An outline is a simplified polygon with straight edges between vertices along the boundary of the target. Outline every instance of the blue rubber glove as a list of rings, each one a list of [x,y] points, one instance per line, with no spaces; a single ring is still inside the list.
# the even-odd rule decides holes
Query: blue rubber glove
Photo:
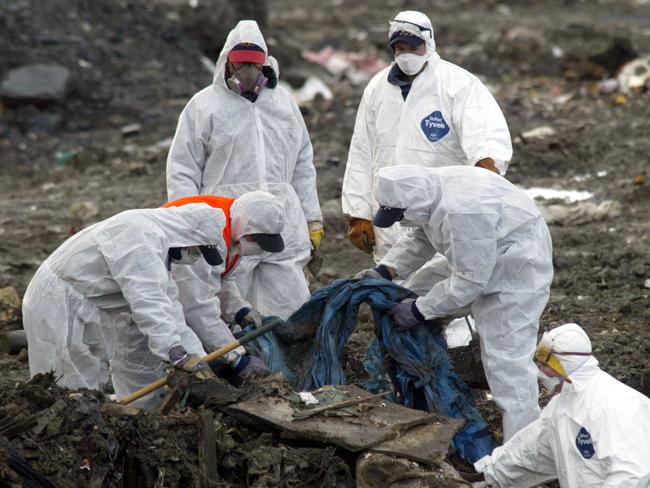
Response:
[[[424,316],[419,311],[416,306],[415,299],[411,298],[408,298],[404,300],[391,310],[390,314],[393,318],[397,330],[401,332],[408,330],[417,325],[425,321]]]

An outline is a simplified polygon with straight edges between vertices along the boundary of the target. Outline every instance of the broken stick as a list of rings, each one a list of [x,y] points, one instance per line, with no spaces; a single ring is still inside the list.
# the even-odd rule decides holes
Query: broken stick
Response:
[[[310,409],[299,411],[293,413],[293,418],[299,420],[309,418],[326,411],[342,408],[359,404],[376,399],[385,397],[391,393],[393,393],[388,391],[366,397],[351,399],[339,402],[332,403],[321,407],[317,407]]]

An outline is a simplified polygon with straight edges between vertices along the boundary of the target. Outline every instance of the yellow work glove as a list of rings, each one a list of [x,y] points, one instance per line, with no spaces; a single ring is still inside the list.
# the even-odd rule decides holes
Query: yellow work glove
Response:
[[[308,223],[309,235],[314,254],[317,253],[320,247],[322,238],[324,234],[324,230],[323,225],[321,221],[313,221]]]
[[[348,219],[348,235],[350,240],[354,246],[369,254],[372,253],[375,242],[374,230],[372,222],[368,220],[359,218],[349,217]]]
[[[195,354],[188,354],[182,345],[176,345],[169,350],[169,359],[173,366],[186,372],[193,373],[197,378],[202,379],[214,378],[215,376],[206,362],[199,356]]]
[[[206,379],[215,378],[216,376],[211,370],[208,364],[198,355],[193,354],[188,357],[187,361],[183,363],[181,367],[184,371],[192,373],[199,379]]]

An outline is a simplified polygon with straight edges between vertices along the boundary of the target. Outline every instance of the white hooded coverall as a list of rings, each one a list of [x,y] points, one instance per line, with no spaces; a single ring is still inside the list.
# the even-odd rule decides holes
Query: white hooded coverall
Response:
[[[221,211],[201,203],[178,208],[128,210],[87,228],[67,240],[53,252],[39,268],[30,283],[23,300],[23,322],[29,346],[30,375],[54,371],[63,387],[99,389],[109,380],[107,367],[110,360],[113,385],[118,396],[125,396],[161,377],[170,347],[181,345],[191,354],[205,355],[199,339],[186,325],[176,286],[168,270],[168,251],[170,247],[185,247],[221,243],[225,218]],[[146,396],[135,404],[148,408],[158,403],[159,393]]]
[[[477,470],[484,473],[489,486],[504,488],[522,488],[531,487],[558,478],[561,488],[650,488],[650,399],[615,379],[598,367],[598,361],[592,356],[558,356],[573,383],[564,382],[560,393],[554,396],[542,412],[540,418],[520,431],[505,444],[475,464]],[[566,324],[553,330],[549,334],[573,327],[580,327],[575,324]],[[574,370],[568,366],[569,361],[578,367]],[[569,345],[567,351],[576,351],[575,346]]]
[[[209,266],[205,260],[199,260],[192,266],[173,266],[172,275],[179,289],[179,295],[188,324],[200,339],[205,349],[210,352],[236,340],[231,331],[221,318],[221,314],[232,317],[242,308],[251,308],[250,304],[242,298],[240,290],[233,278],[234,272],[241,263],[238,244],[244,235],[261,233],[266,234],[280,234],[284,227],[284,210],[278,198],[266,192],[254,191],[243,195],[232,202],[229,198],[219,200],[228,223],[225,231],[230,232],[223,251],[224,263],[219,266]],[[242,346],[226,355],[228,362],[233,363],[246,352]],[[211,204],[211,196],[206,196],[206,203]],[[166,205],[176,205],[176,200]],[[230,207],[224,201],[229,201]]]
[[[397,15],[389,30],[389,38],[397,31],[406,31],[425,40],[427,65],[414,79],[406,100],[402,97],[401,88],[387,81],[394,64],[376,74],[365,89],[357,114],[342,189],[342,206],[344,214],[352,217],[371,220],[378,206],[372,194],[373,183],[377,172],[382,167],[408,164],[427,167],[437,167],[461,165],[473,165],[485,158],[492,158],[501,175],[505,174],[512,152],[511,139],[505,118],[494,98],[478,78],[465,70],[440,58],[436,51],[432,25],[428,17],[420,12],[406,11]],[[400,225],[395,225],[388,229],[374,228],[376,244],[374,248],[374,258],[378,263],[400,236]],[[430,29],[422,32],[414,24]]]
[[[400,238],[380,263],[396,270],[398,277],[411,273],[426,263],[437,251],[445,257],[450,267],[450,277],[431,285],[429,292],[416,300],[416,307],[426,319],[449,316],[469,305],[481,339],[481,355],[488,383],[497,405],[503,413],[503,429],[505,440],[539,416],[537,370],[532,360],[536,345],[539,318],[548,300],[553,273],[551,238],[548,229],[535,204],[520,190],[503,178],[485,169],[470,167],[425,168],[414,166],[381,168],[376,177],[374,193],[379,205],[406,209],[401,225],[414,228]]]
[[[262,315],[275,315],[286,318],[309,298],[310,294],[303,268],[310,258],[310,244],[307,222],[323,220],[318,200],[311,142],[301,114],[289,92],[279,86],[263,89],[254,103],[230,90],[225,81],[227,54],[239,43],[252,43],[262,48],[267,55],[266,64],[279,74],[277,61],[270,57],[263,37],[255,21],[240,21],[229,34],[216,64],[213,84],[198,92],[189,102],[181,114],[167,161],[167,187],[169,200],[198,194],[237,197],[254,190],[267,191],[279,197],[286,213],[283,237],[286,247],[282,253],[242,257],[233,275],[244,296]],[[209,318],[191,313],[187,318],[189,325]]]

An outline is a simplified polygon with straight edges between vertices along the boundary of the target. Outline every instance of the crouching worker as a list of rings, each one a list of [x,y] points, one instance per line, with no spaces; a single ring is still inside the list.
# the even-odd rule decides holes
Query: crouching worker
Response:
[[[520,190],[503,178],[491,172],[472,167],[423,168],[412,165],[379,169],[373,191],[380,206],[374,217],[374,226],[388,227],[399,221],[402,227],[411,227],[410,232],[400,238],[375,268],[361,272],[356,277],[371,276],[389,279],[405,276],[419,269],[438,252],[447,259],[450,276],[430,284],[430,290],[423,296],[400,303],[392,312],[397,328],[410,328],[422,321],[453,315],[469,305],[481,340],[481,356],[487,380],[495,401],[503,416],[503,431],[505,440],[539,417],[537,371],[531,360],[535,351],[539,318],[548,300],[553,273],[551,236],[535,204]]]
[[[598,367],[598,361],[592,354],[591,342],[582,328],[577,324],[569,323],[545,333],[538,345],[535,360],[545,383],[557,380],[559,393],[554,396],[542,412],[539,419],[520,431],[509,441],[475,464],[476,469],[484,473],[486,482],[474,486],[504,487],[532,487],[557,478],[561,488],[615,487],[620,488],[647,488],[650,484],[650,399],[618,381]]]
[[[128,210],[87,228],[71,237],[58,247],[39,268],[30,283],[23,301],[23,321],[28,343],[30,375],[54,371],[62,387],[100,389],[108,380],[109,361],[112,383],[118,396],[125,396],[162,377],[166,363],[205,376],[211,376],[208,366],[199,359],[206,354],[199,339],[186,325],[176,286],[169,273],[170,263],[186,264],[203,258],[213,266],[223,261],[217,245],[221,245],[225,220],[224,213],[203,203],[177,208]],[[157,405],[161,391],[146,396],[134,404],[146,408]]]
[[[261,327],[263,317],[242,296],[268,293],[269,288],[282,288],[289,292],[292,283],[273,281],[255,280],[255,273],[251,274],[251,280],[243,283],[245,289],[240,289],[242,283],[235,280],[233,270],[247,263],[240,258],[267,256],[283,252],[285,245],[281,233],[284,228],[284,208],[277,197],[262,191],[253,191],[236,198],[216,196],[189,196],[169,202],[162,207],[181,207],[189,204],[204,203],[221,210],[225,217],[225,225],[223,230],[224,264],[213,268],[200,260],[191,266],[177,267],[171,271],[179,290],[179,298],[182,305],[187,325],[196,333],[206,350],[212,351],[236,340],[226,323],[235,323],[242,327],[249,325]],[[253,355],[247,355],[242,346],[226,355],[226,363],[231,367],[227,374],[237,383],[252,374],[267,375],[269,371],[261,359]]]

